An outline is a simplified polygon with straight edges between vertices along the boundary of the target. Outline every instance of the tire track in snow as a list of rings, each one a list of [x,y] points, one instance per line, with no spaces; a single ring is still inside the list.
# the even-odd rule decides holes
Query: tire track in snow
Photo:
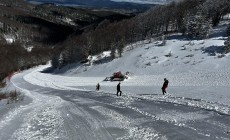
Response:
[[[105,140],[109,139],[113,139],[113,136],[109,133],[108,128],[105,128],[101,119],[96,117],[92,112],[87,109],[87,106],[83,108],[75,104],[72,104],[72,102],[66,101],[57,96],[52,96],[53,92],[63,92],[63,89],[59,90],[52,90],[50,91],[46,89],[36,86],[33,87],[36,89],[28,90],[24,88],[31,88],[30,86],[26,87],[27,83],[19,80],[16,84],[20,83],[19,86],[15,84],[15,86],[28,96],[32,98],[33,102],[27,106],[27,114],[23,115],[24,119],[19,128],[15,131],[10,139],[40,139],[44,140],[49,139],[49,140],[56,139],[61,139],[65,140],[74,139],[90,140],[95,139]],[[85,102],[89,103],[86,98],[78,101]],[[39,94],[38,92],[45,93],[50,95]],[[11,119],[16,120],[16,117]]]
[[[171,120],[171,118],[170,117],[158,116],[152,113],[157,110],[153,110],[153,112],[150,112],[152,110],[144,110],[140,105],[136,106],[132,105],[133,102],[137,102],[137,100],[132,97],[127,97],[127,99],[122,100],[124,99],[117,98],[107,94],[110,98],[120,102],[114,103],[104,103],[107,101],[102,99],[101,103],[105,105],[106,106],[100,107],[94,107],[99,105],[95,104],[90,108],[98,110],[99,108],[98,113],[99,112],[103,115],[107,116],[113,120],[117,120],[118,122],[122,122],[126,120],[130,121],[131,122],[130,120],[132,120],[134,116],[132,116],[128,117],[118,111],[119,110],[126,109],[130,109],[138,114],[138,113],[143,115],[143,117],[148,117],[152,118],[152,119],[151,123],[156,122],[156,124],[160,123],[165,122],[164,124],[169,127],[171,127],[171,129],[167,129],[168,132],[169,130],[172,134],[173,133],[173,129],[185,129],[185,134],[188,133],[192,132],[195,136],[199,137],[203,137],[207,138],[214,139],[215,134],[210,134],[202,131],[198,131],[196,127],[190,126],[183,122],[179,122],[179,124],[177,119],[180,118],[180,115],[174,115]],[[129,125],[132,123],[127,123],[124,128],[131,131],[126,135],[120,138],[122,138],[128,139],[136,134],[132,132],[138,132],[136,131],[141,130],[137,133],[146,131],[147,133],[158,134],[159,131],[159,135],[164,130],[158,131],[153,131],[156,130],[151,128],[150,131],[147,126],[143,125],[141,125],[137,123],[133,125]],[[92,112],[89,111],[87,114],[87,111],[84,115],[89,116],[82,125],[84,127],[88,127],[88,128],[92,125],[98,124],[101,120],[97,121],[95,120],[95,116],[94,118],[90,116]],[[98,101],[100,97],[101,98],[105,97],[104,96],[98,95],[92,95],[96,93],[95,92],[90,94],[89,95],[84,93],[83,95],[77,93],[78,95],[74,97],[76,98],[80,97],[87,98],[83,100],[88,101],[86,99],[92,99]],[[162,102],[158,102],[163,105],[169,101],[166,100],[171,99],[173,103],[176,100],[178,100],[178,98],[168,97],[165,98],[167,99],[162,99]],[[170,139],[170,134],[161,134],[162,138],[169,136]],[[190,116],[192,115],[188,113],[181,113],[181,115],[185,115]],[[169,115],[173,115],[173,112],[166,112],[165,114]],[[110,105],[114,107],[114,108],[118,107],[118,110],[117,109],[111,110]],[[229,128],[228,126],[224,126],[227,128],[223,129],[223,127],[218,127],[224,130]],[[190,105],[186,105],[182,107],[189,108]],[[159,103],[156,101],[150,101],[154,103],[152,104]],[[183,101],[189,101],[186,99],[180,99]],[[72,91],[65,91],[67,95],[68,92],[74,92]],[[102,127],[104,126],[103,122],[100,126]],[[143,138],[141,135],[135,136]],[[221,122],[219,126],[224,125]],[[86,129],[88,133],[90,129]],[[149,121],[149,118],[144,121]],[[135,125],[139,126],[136,129]],[[170,103],[168,103],[168,105],[173,105]],[[62,95],[60,94],[56,94],[60,96]],[[125,98],[125,95],[121,96]],[[171,107],[172,110],[175,107]],[[146,139],[150,139],[148,136]],[[159,96],[157,100],[160,99]],[[123,118],[121,119],[119,121],[119,118]],[[70,112],[71,116],[73,115]],[[72,116],[76,116],[78,113],[77,114]],[[206,125],[211,126],[207,124],[206,122]],[[67,98],[71,98],[71,95],[70,97]],[[79,102],[79,99],[78,101],[75,102]],[[54,91],[56,91],[55,88]],[[200,110],[199,107],[198,110]],[[225,137],[227,137],[226,134]],[[93,98],[95,97],[96,99]],[[86,109],[88,108],[83,108]]]
[[[13,85],[23,93],[32,99],[31,103],[27,105],[21,106],[12,111],[11,111],[5,115],[5,118],[1,119],[5,122],[3,124],[1,121],[0,125],[4,132],[4,128],[8,125],[14,126],[13,122],[14,123],[19,123],[17,127],[15,126],[17,128],[10,128],[16,130],[10,130],[13,132],[11,138],[8,137],[7,139],[17,140],[18,139],[31,139],[29,140],[38,139],[51,139],[49,140],[56,139],[62,139],[63,137],[63,130],[62,132],[63,124],[63,119],[61,116],[59,109],[62,105],[64,101],[59,97],[54,96],[50,96],[39,94],[40,93],[30,91],[19,86],[13,81]],[[19,119],[21,121],[16,121]]]
[[[103,122],[105,121],[99,117],[87,107],[84,107],[81,105],[82,103],[72,101],[70,101],[65,107],[65,108],[62,113],[63,115],[67,115],[68,116],[64,118],[66,134],[68,135],[68,139],[76,139],[89,140],[94,139],[103,140],[114,139],[112,135],[107,129]],[[87,99],[81,99],[80,98],[81,102],[88,102]]]
[[[77,95],[91,100],[88,101],[95,101],[99,103],[95,106],[91,107],[99,112],[104,115],[113,120],[115,120],[116,124],[121,127],[122,124],[124,124],[123,128],[125,128],[129,133],[120,139],[129,139],[134,136],[137,139],[144,139],[148,140],[151,139],[150,135],[156,139],[163,139],[172,138],[170,133],[174,133],[175,129],[183,132],[183,135],[176,135],[176,137],[185,139],[207,139],[209,140],[219,138],[221,132],[222,138],[227,138],[226,134],[223,135],[227,130],[222,126],[217,127],[218,129],[218,135],[212,134],[205,131],[203,129],[199,130],[200,128],[194,124],[190,125],[190,121],[198,122],[210,117],[209,115],[205,115],[202,113],[200,113],[201,110],[182,105],[183,108],[177,107],[179,112],[174,112],[174,105],[170,103],[166,103],[147,101],[154,105],[159,104],[163,104],[161,105],[167,104],[168,108],[173,109],[164,115],[155,115],[154,112],[159,114],[159,109],[155,110],[151,110],[151,105],[148,105],[148,108],[143,108],[137,104],[139,106],[134,106],[137,102],[142,101],[145,105],[146,99],[140,99],[129,97],[124,97],[120,98],[120,97],[115,98],[110,95],[105,94],[109,96],[99,95],[92,92],[87,94],[83,93]],[[133,115],[129,115],[123,112],[122,110],[126,110],[130,113],[129,109],[131,109],[133,113],[131,114],[139,114],[145,119],[140,121],[136,120]],[[154,124],[150,127],[147,125],[142,125],[146,122],[148,125],[148,122]],[[160,124],[163,125],[155,130],[154,126]],[[218,125],[212,124],[208,124],[205,122],[207,125],[214,126]],[[187,111],[179,113],[181,109]],[[97,106],[104,103],[105,107],[100,105],[101,106]],[[190,110],[199,110],[194,112],[194,111],[190,112]],[[207,129],[207,131],[212,130],[213,132],[213,129]],[[165,130],[163,128],[165,127],[169,127]],[[106,100],[102,98],[109,98]],[[143,132],[147,133],[142,135]],[[194,117],[188,117],[192,115]],[[111,101],[115,100],[116,102]],[[119,107],[119,110],[116,108]],[[189,110],[186,109],[190,108]],[[125,116],[127,115],[130,117]],[[167,115],[172,115],[170,116]]]
[[[167,140],[167,138],[152,128],[146,128],[139,126],[135,126],[135,120],[131,120],[130,118],[126,117],[123,115],[110,109],[99,106],[97,106],[93,108],[102,114],[106,114],[106,116],[114,120],[116,120],[118,126],[127,130],[128,130],[128,134],[122,137],[116,139],[119,140],[127,140],[131,139],[146,140],[159,140],[157,139],[163,140]]]
[[[186,105],[180,105],[168,103],[167,102],[155,101],[150,100],[141,98],[129,97],[125,97],[122,102],[117,103],[133,110],[142,114],[150,117],[158,121],[161,121],[173,124],[173,125],[178,126],[182,128],[187,128],[197,132],[197,134],[202,135],[209,139],[230,139],[230,135],[228,135],[230,128],[230,117],[229,115],[221,114],[216,113],[209,110],[203,110],[199,108],[193,108]],[[160,108],[154,107],[150,108],[154,105],[155,105],[159,106]],[[202,125],[207,125],[204,129]],[[151,105],[146,105],[148,104],[153,104]],[[171,107],[167,106],[169,105],[173,107]],[[162,108],[166,108],[165,109],[161,109],[162,106]],[[154,108],[156,109],[151,109]],[[189,109],[184,109],[187,108]]]

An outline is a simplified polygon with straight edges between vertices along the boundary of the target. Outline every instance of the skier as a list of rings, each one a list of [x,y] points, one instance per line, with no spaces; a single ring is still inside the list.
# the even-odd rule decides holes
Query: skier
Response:
[[[164,96],[165,92],[166,94],[166,89],[168,86],[169,81],[165,78],[164,77],[164,82],[162,88],[161,88]]]
[[[117,86],[117,97],[119,92],[120,93],[120,97],[122,92],[120,89],[120,83],[121,85],[120,81]]]
[[[99,91],[100,90],[100,86],[99,82],[96,86],[96,90]]]

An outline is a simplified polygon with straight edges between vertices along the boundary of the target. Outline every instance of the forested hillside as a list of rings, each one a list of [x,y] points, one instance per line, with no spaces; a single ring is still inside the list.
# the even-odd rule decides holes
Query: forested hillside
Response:
[[[172,3],[165,5],[159,5],[141,14],[135,15],[122,11],[116,12],[112,10],[105,9],[101,10],[57,6],[53,4],[32,5],[22,0],[10,0],[0,2],[0,57],[1,66],[0,71],[0,79],[4,78],[11,72],[45,63],[51,59],[53,67],[60,68],[68,64],[85,60],[91,55],[99,54],[104,51],[111,51],[111,60],[116,57],[116,52],[121,58],[124,47],[129,44],[139,41],[153,38],[155,37],[165,39],[169,33],[181,33],[182,37],[201,39],[208,38],[213,26],[217,26],[224,16],[229,14],[230,5],[228,0],[186,0]],[[229,37],[225,43],[225,50],[229,53]],[[225,36],[229,35],[229,28]]]
[[[71,39],[73,43],[69,45],[65,45],[65,49],[59,52],[53,57],[52,62],[53,68],[61,67],[70,63],[79,61],[80,60],[75,58],[80,55],[82,59],[86,58],[90,55],[100,54],[103,51],[111,51],[111,59],[115,59],[115,53],[118,52],[118,55],[121,56],[124,48],[127,44],[155,37],[159,37],[164,39],[168,33],[182,33],[182,37],[185,37],[193,39],[203,39],[208,38],[213,26],[214,27],[217,26],[222,18],[230,12],[230,4],[228,0],[186,0],[178,2],[173,2],[166,5],[162,5],[154,7],[146,12],[139,15],[131,19],[124,20],[119,22],[115,22],[110,24],[104,23],[93,31],[85,32],[81,36]],[[227,40],[225,49],[227,53],[229,50],[229,39]],[[228,35],[229,37],[229,30]]]
[[[33,5],[28,3],[23,0],[8,0],[6,1],[0,1],[0,61],[1,65],[0,70],[0,81],[10,73],[16,71],[29,68],[33,66],[46,63],[50,60],[53,53],[60,49],[62,50],[63,46],[70,38],[78,36],[84,32],[95,29],[101,22],[113,22],[132,17],[133,15],[129,13],[121,12],[116,12],[112,10],[100,10],[66,7],[58,6],[51,4]]]

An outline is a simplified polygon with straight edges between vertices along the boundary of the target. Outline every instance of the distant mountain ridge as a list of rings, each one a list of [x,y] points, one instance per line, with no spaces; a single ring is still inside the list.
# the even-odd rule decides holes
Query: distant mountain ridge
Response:
[[[147,4],[166,4],[173,1],[174,0],[112,0],[110,1],[121,2],[128,2],[132,3]]]
[[[172,1],[174,0],[83,0],[85,1],[79,0],[26,0],[28,1],[35,2],[39,2],[44,3],[42,2],[48,3],[46,2],[54,3],[71,4],[81,5],[86,4],[90,4],[105,5],[105,3],[111,3],[116,4],[112,2],[125,2],[130,3],[147,4],[164,4]]]
[[[79,0],[27,0],[28,2],[38,4],[47,3],[51,3],[60,5],[75,6],[86,7],[99,8],[103,8],[120,9],[124,9],[133,10],[144,11],[155,5],[154,3],[147,3],[145,2],[146,0],[143,0],[143,3],[140,2],[141,0],[138,2],[135,2],[135,0],[123,0],[125,1],[119,0],[83,0],[85,1]],[[161,0],[156,0],[159,1],[163,1]],[[166,0],[162,0],[164,1]],[[149,1],[151,0],[148,0]]]

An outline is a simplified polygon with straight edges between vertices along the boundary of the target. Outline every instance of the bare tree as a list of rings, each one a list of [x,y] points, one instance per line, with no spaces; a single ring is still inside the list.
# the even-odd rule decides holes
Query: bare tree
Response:
[[[212,19],[212,22],[213,26],[217,26],[219,23],[222,17],[223,16],[230,11],[230,4],[229,0],[208,0],[205,2],[205,6],[207,7],[209,15]]]

